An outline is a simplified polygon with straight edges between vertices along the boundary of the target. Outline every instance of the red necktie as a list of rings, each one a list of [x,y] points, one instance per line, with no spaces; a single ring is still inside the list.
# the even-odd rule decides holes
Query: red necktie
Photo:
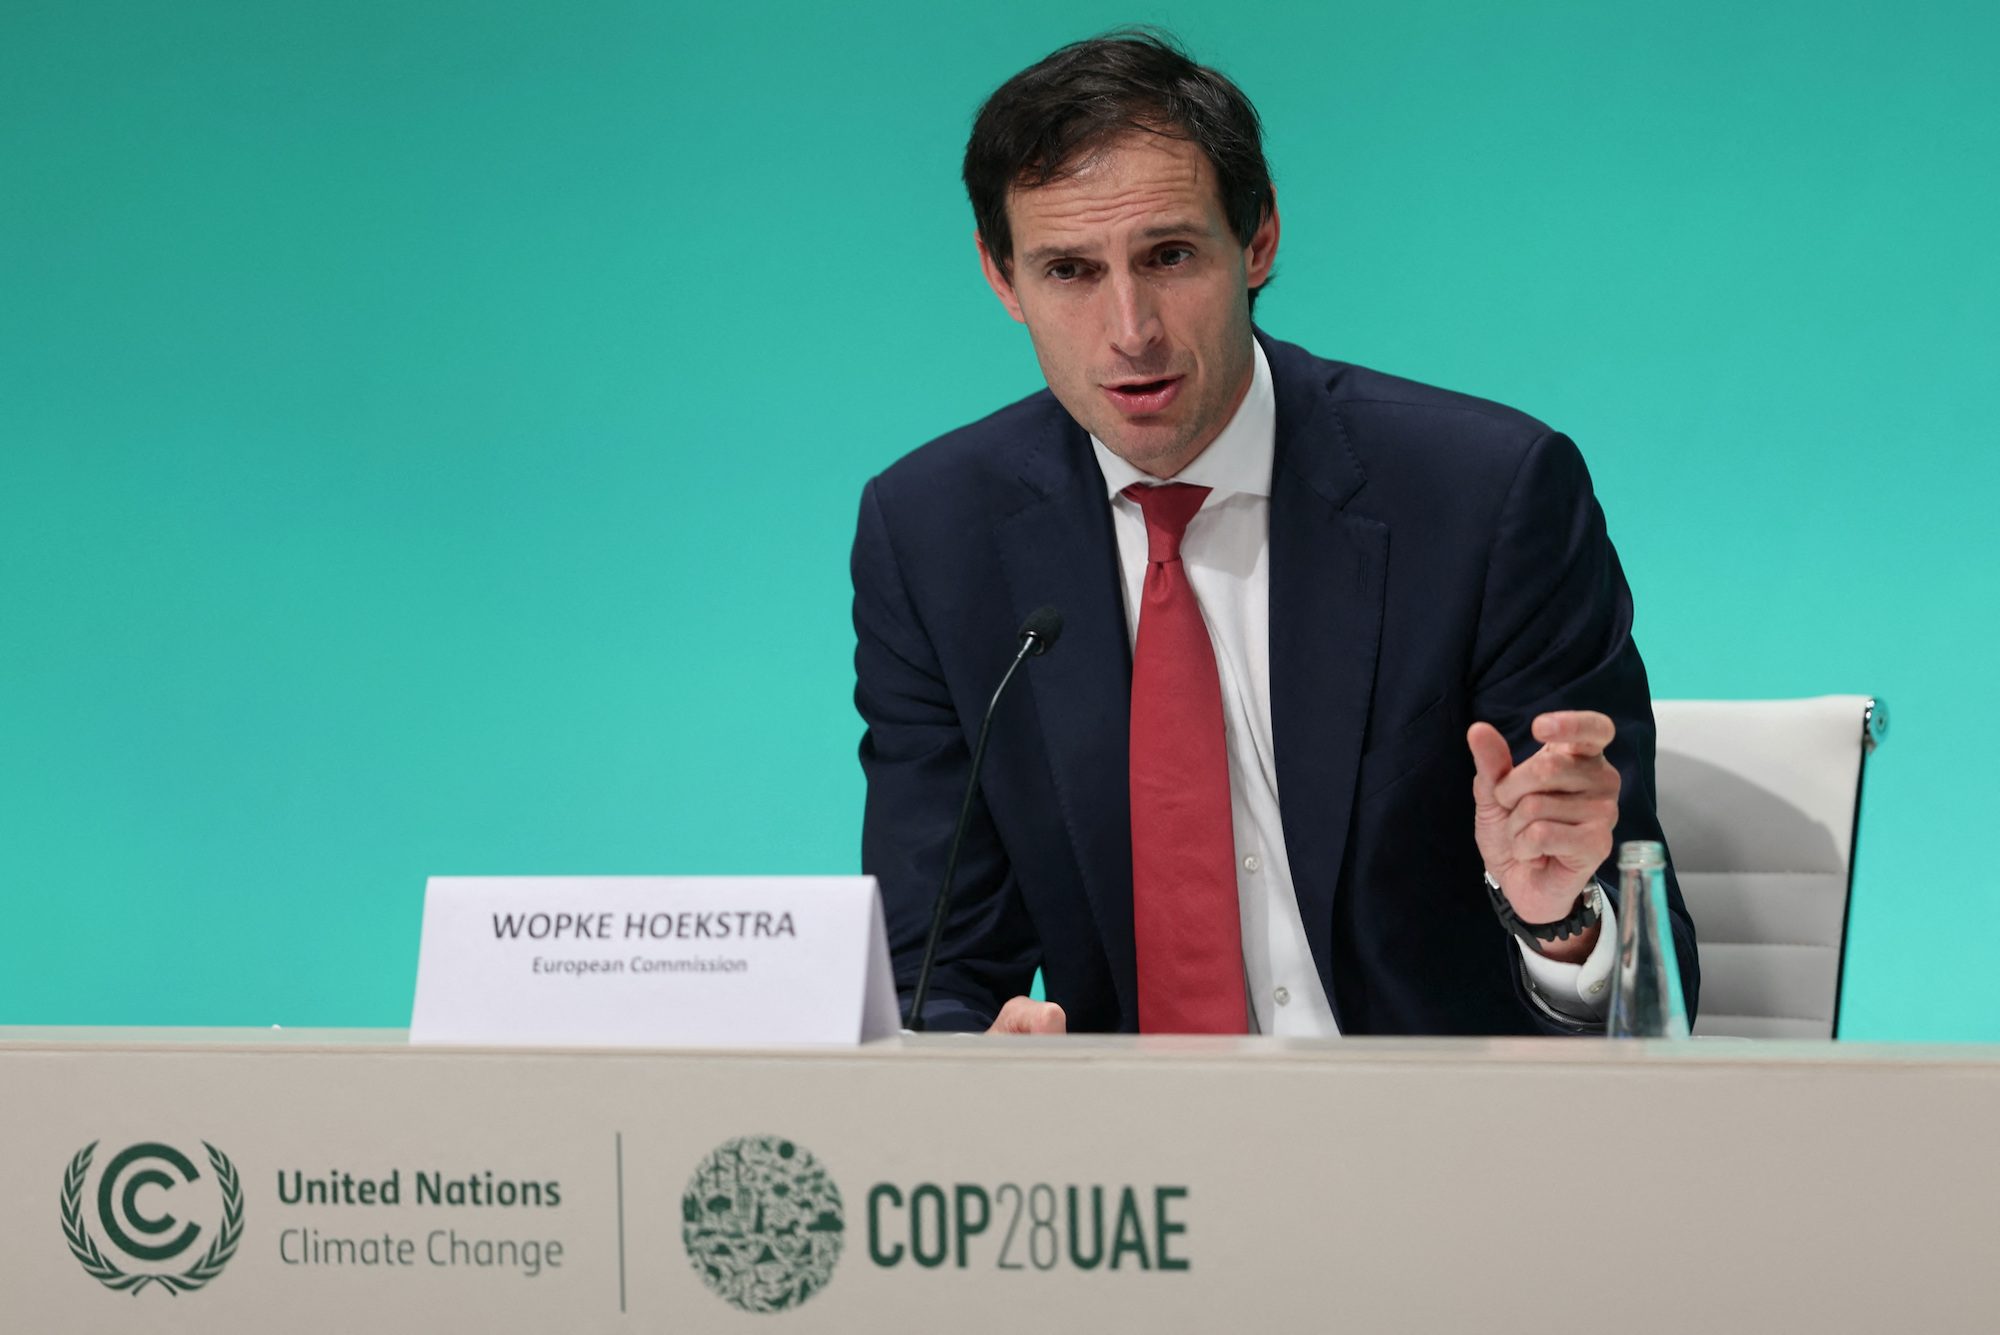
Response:
[[[1141,1032],[1247,1032],[1247,1020],[1230,786],[1219,675],[1209,634],[1179,554],[1182,535],[1210,489],[1180,484],[1126,487],[1124,492],[1146,515],[1149,551],[1135,651],[1131,701],[1130,764],[1134,916]]]

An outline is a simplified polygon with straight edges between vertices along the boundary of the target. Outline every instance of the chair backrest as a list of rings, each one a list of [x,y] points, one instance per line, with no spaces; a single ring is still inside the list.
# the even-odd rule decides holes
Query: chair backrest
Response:
[[[1835,1036],[1863,766],[1868,754],[1886,734],[1887,708],[1866,696],[1770,701],[1656,701],[1658,809],[1680,885],[1695,925],[1703,975],[1695,1034],[1749,1037],[1826,1038]]]

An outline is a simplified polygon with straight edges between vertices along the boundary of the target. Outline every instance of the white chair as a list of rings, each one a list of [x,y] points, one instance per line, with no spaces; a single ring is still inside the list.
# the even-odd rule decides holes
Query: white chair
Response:
[[[1837,1033],[1841,977],[1863,770],[1867,757],[1887,734],[1887,707],[1863,695],[1775,701],[1656,701],[1658,814],[1695,928],[1702,972],[1696,1036],[1829,1039]]]

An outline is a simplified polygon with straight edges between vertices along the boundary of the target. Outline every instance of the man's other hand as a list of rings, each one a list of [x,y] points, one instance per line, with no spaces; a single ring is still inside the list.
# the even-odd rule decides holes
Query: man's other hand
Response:
[[[1603,753],[1615,737],[1615,726],[1608,716],[1587,710],[1540,714],[1533,722],[1532,734],[1544,746],[1516,766],[1504,736],[1489,723],[1475,722],[1466,738],[1474,760],[1475,838],[1487,868],[1518,915],[1527,923],[1553,922],[1566,916],[1601,864],[1611,856],[1622,778]],[[1555,958],[1586,958],[1597,934],[1595,926],[1580,937],[1545,945],[1541,952]]]
[[[999,1034],[1062,1034],[1066,1032],[1066,1019],[1063,1009],[1055,1003],[1037,1001],[1027,996],[1016,996],[1005,1004],[988,1032]]]

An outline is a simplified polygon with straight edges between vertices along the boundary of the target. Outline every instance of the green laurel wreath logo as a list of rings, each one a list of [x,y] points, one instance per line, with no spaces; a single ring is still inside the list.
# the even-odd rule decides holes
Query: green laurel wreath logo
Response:
[[[222,1224],[206,1253],[192,1268],[180,1274],[126,1272],[105,1256],[83,1222],[82,1190],[98,1141],[91,1142],[74,1156],[65,1172],[61,1200],[61,1223],[70,1250],[86,1272],[109,1289],[137,1294],[151,1284],[160,1284],[172,1295],[199,1290],[216,1277],[236,1253],[242,1237],[243,1203],[239,1174],[230,1159],[212,1144],[201,1142],[217,1177],[223,1205]]]

